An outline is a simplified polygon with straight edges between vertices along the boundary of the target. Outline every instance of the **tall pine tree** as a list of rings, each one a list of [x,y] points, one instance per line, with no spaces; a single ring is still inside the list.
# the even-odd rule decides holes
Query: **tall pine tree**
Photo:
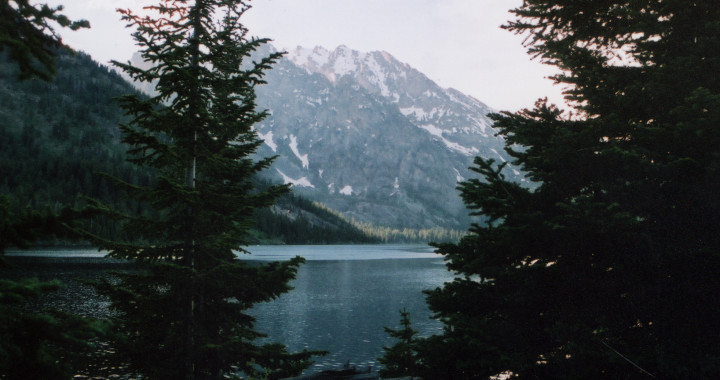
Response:
[[[248,7],[244,1],[210,0],[185,1],[165,0],[146,9],[151,16],[139,16],[129,11],[121,11],[124,20],[137,29],[134,35],[145,61],[152,64],[148,70],[114,62],[135,80],[156,82],[157,95],[149,98],[128,96],[121,99],[121,105],[133,119],[122,127],[125,143],[131,145],[131,161],[154,169],[158,175],[154,184],[145,188],[117,181],[154,210],[152,218],[133,216],[125,223],[125,230],[134,242],[100,241],[101,247],[109,250],[111,257],[134,260],[148,265],[147,272],[125,276],[120,284],[104,287],[119,315],[117,321],[126,338],[116,344],[132,370],[148,378],[167,379],[219,379],[237,372],[274,378],[296,373],[309,364],[310,353],[288,354],[283,345],[255,343],[263,335],[253,329],[254,320],[247,312],[254,304],[272,299],[289,290],[288,284],[303,260],[299,257],[287,262],[257,265],[237,259],[236,252],[242,252],[255,209],[271,205],[277,196],[287,191],[286,186],[271,186],[260,191],[253,186],[254,175],[271,164],[272,159],[253,160],[252,155],[261,142],[253,130],[253,124],[265,118],[266,112],[256,112],[254,86],[263,83],[263,73],[281,55],[277,53],[248,63],[251,54],[267,40],[250,38],[239,20]]]
[[[482,177],[461,183],[460,190],[471,211],[487,216],[488,223],[473,225],[469,235],[456,244],[439,245],[439,252],[447,256],[448,267],[460,275],[451,283],[428,293],[428,305],[445,324],[444,334],[421,341],[417,348],[426,377],[449,379],[483,378],[504,373],[526,378],[715,378],[720,372],[720,297],[720,233],[720,154],[716,151],[720,140],[720,1],[586,1],[528,0],[512,12],[518,17],[505,27],[526,36],[530,53],[563,71],[554,79],[567,87],[566,97],[575,108],[570,116],[541,100],[533,109],[495,115],[496,126],[507,139],[509,153],[539,186],[532,190],[507,181],[494,161],[477,158],[473,169]]]

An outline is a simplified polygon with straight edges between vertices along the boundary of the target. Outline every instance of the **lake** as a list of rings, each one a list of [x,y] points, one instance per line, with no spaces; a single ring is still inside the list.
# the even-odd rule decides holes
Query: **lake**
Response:
[[[433,253],[433,249],[425,245],[325,245],[321,246],[254,246],[246,248],[253,254],[239,256],[246,260],[286,260],[297,255],[305,257],[307,262],[301,266],[292,285],[295,289],[274,301],[257,305],[250,313],[257,318],[257,329],[267,334],[269,340],[285,343],[292,352],[304,349],[329,351],[329,355],[315,358],[315,364],[308,372],[339,367],[348,362],[360,368],[369,366],[378,367],[377,360],[383,353],[382,347],[395,343],[384,331],[383,327],[398,328],[400,316],[399,309],[409,310],[413,328],[423,337],[441,331],[441,324],[432,319],[424,300],[423,290],[432,289],[453,278],[447,270],[441,257]],[[41,257],[62,262],[100,260],[104,253],[88,249],[62,249],[7,252],[9,256]]]
[[[436,288],[453,277],[446,269],[443,260],[428,246],[360,245],[336,246],[266,246],[249,248],[257,260],[284,260],[299,254],[308,260],[299,270],[297,277],[292,283],[295,289],[272,302],[259,305],[251,313],[258,319],[257,327],[271,338],[286,344],[290,350],[315,349],[330,351],[327,356],[315,358],[314,370],[340,367],[348,361],[360,368],[369,366],[378,367],[377,360],[383,353],[382,347],[392,345],[395,341],[385,333],[383,327],[397,328],[400,320],[399,310],[405,308],[410,312],[413,327],[422,337],[441,332],[441,324],[431,318],[421,290]]]

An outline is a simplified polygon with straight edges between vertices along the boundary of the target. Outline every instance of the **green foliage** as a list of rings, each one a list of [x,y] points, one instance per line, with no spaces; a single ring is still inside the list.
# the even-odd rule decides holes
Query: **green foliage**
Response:
[[[28,207],[39,212],[59,213],[65,207],[79,207],[83,204],[78,196],[82,194],[114,204],[118,210],[127,213],[139,211],[139,203],[126,198],[124,190],[113,186],[96,173],[103,172],[136,184],[148,184],[152,179],[152,171],[134,168],[125,162],[124,147],[120,142],[120,135],[117,124],[123,120],[122,111],[112,98],[134,92],[132,87],[116,74],[92,61],[88,55],[59,52],[56,63],[59,72],[50,82],[34,79],[20,81],[15,78],[16,68],[4,56],[0,61],[0,80],[4,84],[0,90],[0,157],[0,170],[4,175],[0,180],[0,193],[7,194],[20,209]],[[88,228],[94,233],[115,236],[119,234],[116,224],[108,218],[96,218]],[[39,235],[33,243],[54,244],[60,242],[47,235]]]
[[[397,330],[385,327],[385,332],[390,336],[398,340],[396,344],[390,347],[383,347],[384,355],[377,360],[385,367],[379,371],[379,375],[386,378],[395,377],[420,375],[418,371],[416,349],[415,344],[416,340],[415,336],[418,332],[412,329],[408,310],[404,309],[400,311],[401,318],[400,320],[401,328]]]
[[[190,378],[217,379],[240,371],[253,376],[265,374],[272,378],[288,376],[307,366],[312,352],[289,354],[281,344],[259,344],[254,341],[263,336],[253,329],[254,320],[247,312],[255,303],[272,300],[290,289],[289,285],[303,259],[298,257],[284,263],[252,264],[235,257],[248,242],[249,232],[256,210],[273,204],[276,198],[288,190],[287,186],[271,186],[260,189],[254,183],[255,174],[269,166],[273,158],[254,161],[253,154],[261,143],[252,128],[267,112],[256,112],[254,87],[263,83],[263,72],[281,56],[277,53],[253,62],[245,59],[267,40],[248,39],[239,19],[248,7],[241,1],[200,0],[191,5],[168,0],[150,8],[158,18],[141,17],[122,10],[123,20],[137,29],[134,36],[142,48],[142,57],[153,64],[148,70],[114,62],[135,80],[156,82],[157,95],[147,98],[129,95],[119,99],[131,120],[121,126],[124,143],[130,145],[130,162],[154,170],[158,179],[149,185],[136,185],[116,178],[115,183],[148,207],[155,216],[135,215],[126,219],[122,229],[132,240],[118,241],[97,239],[98,245],[110,251],[110,257],[134,260],[148,266],[145,273],[124,276],[120,284],[107,284],[100,289],[112,299],[112,307],[118,312],[117,323],[126,338],[116,342],[121,358],[128,360],[131,370],[149,378]],[[97,202],[98,210],[107,209]]]
[[[564,70],[555,80],[567,86],[566,96],[576,107],[570,116],[541,100],[531,109],[492,116],[508,144],[507,151],[539,187],[527,190],[505,180],[493,160],[476,159],[474,169],[482,178],[465,181],[460,187],[463,198],[473,212],[488,217],[487,224],[475,224],[458,244],[438,244],[438,252],[446,256],[448,268],[459,274],[454,281],[427,293],[429,306],[446,326],[444,333],[417,343],[424,378],[485,378],[502,374],[530,378],[639,378],[650,375],[671,378],[713,378],[720,372],[720,351],[717,345],[720,283],[716,275],[720,269],[720,199],[720,156],[717,152],[720,99],[720,49],[720,7],[718,2],[654,1],[617,1],[579,2],[529,0],[513,12],[519,17],[506,28],[525,35],[530,53]]]
[[[128,146],[122,143],[118,124],[129,121],[114,98],[129,94],[137,94],[136,90],[116,73],[93,61],[83,53],[72,55],[61,51],[56,60],[57,74],[50,82],[34,79],[22,81],[15,79],[17,69],[0,53],[0,80],[4,85],[0,90],[0,98],[7,101],[0,102],[0,172],[7,174],[0,179],[0,194],[7,194],[18,210],[27,207],[44,212],[56,213],[66,207],[80,208],[83,204],[81,194],[112,205],[117,212],[130,215],[147,211],[138,200],[127,197],[125,188],[114,186],[101,173],[137,185],[149,185],[154,179],[154,171],[146,167],[137,167],[127,162],[125,152]],[[262,209],[256,213],[255,227],[260,235],[250,242],[270,242],[294,244],[345,242],[367,242],[371,240],[352,226],[300,197],[289,195],[279,200],[281,208],[305,215],[307,220],[290,219],[284,214]],[[96,235],[120,238],[123,232],[114,219],[100,216],[90,219],[85,228]],[[69,242],[45,233],[37,235],[34,244],[63,245]],[[260,188],[270,185],[257,182]]]
[[[28,309],[28,301],[44,293],[56,290],[60,286],[57,281],[41,282],[34,278],[15,281],[0,278],[0,379],[33,379],[68,378],[73,375],[75,370],[87,364],[88,356],[95,348],[90,340],[104,336],[108,329],[104,323],[57,311],[41,311]],[[38,76],[46,80],[51,79],[55,69],[55,49],[61,43],[46,22],[53,20],[63,26],[69,26],[73,29],[89,26],[84,21],[72,23],[64,16],[56,13],[61,7],[54,9],[43,6],[39,9],[29,5],[26,1],[0,2],[0,54],[4,48],[9,47],[9,57],[19,64],[19,79]],[[4,167],[0,167],[5,179],[0,190],[0,264],[10,271],[4,260],[5,249],[11,246],[23,248],[47,235],[71,237],[72,233],[66,226],[76,221],[76,213],[65,208],[61,214],[48,208],[41,211],[28,207],[21,207],[16,198],[4,194],[14,173]],[[0,159],[7,165],[6,155],[15,153],[16,142],[12,133],[13,125],[2,119],[0,134]],[[32,147],[35,131],[29,128],[22,131],[21,143]],[[15,80],[6,81],[4,77],[2,93],[13,87],[7,83],[20,84]],[[6,76],[8,63],[2,62],[2,77]],[[13,103],[13,97],[3,97],[4,103]],[[37,60],[45,68],[38,68],[33,59]],[[30,149],[30,155],[38,152]],[[7,112],[2,112],[4,117],[9,116]]]
[[[88,319],[57,311],[47,311],[40,313],[26,309],[26,302],[43,294],[57,289],[59,285],[58,281],[41,282],[36,279],[25,279],[18,281],[1,279],[0,287],[0,379],[56,379],[69,378],[74,375],[74,371],[87,365],[89,354],[95,350],[94,339],[104,336],[108,328],[105,323]]]
[[[28,0],[7,0],[0,3],[0,53],[7,48],[10,58],[17,63],[20,70],[19,79],[27,79],[34,76],[49,80],[56,74],[55,63],[56,50],[63,46],[60,38],[56,33],[53,27],[54,24],[74,30],[91,27],[86,20],[72,21],[59,12],[63,10],[63,6],[51,7],[45,4],[39,5],[31,5]]]

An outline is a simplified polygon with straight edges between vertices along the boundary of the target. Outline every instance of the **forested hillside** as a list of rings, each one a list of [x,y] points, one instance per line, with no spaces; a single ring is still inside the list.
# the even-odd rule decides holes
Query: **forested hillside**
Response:
[[[16,80],[17,67],[8,61],[6,55],[0,55],[0,166],[0,193],[9,196],[20,205],[38,209],[50,208],[56,211],[65,205],[77,206],[82,203],[82,196],[88,196],[116,206],[119,211],[133,214],[141,211],[137,203],[126,198],[120,188],[99,173],[104,173],[137,184],[148,184],[154,176],[146,169],[140,169],[126,162],[126,146],[122,143],[118,125],[127,120],[114,98],[137,91],[113,71],[95,62],[85,54],[60,53],[57,58],[57,75],[50,83],[37,79],[21,81]],[[325,213],[296,197],[291,196],[281,199],[282,205],[258,214],[258,227],[262,229],[256,233],[254,242],[296,243],[359,242],[376,241],[334,215]],[[117,225],[105,218],[92,221],[91,230],[104,236],[114,236],[119,233]],[[303,214],[300,219],[288,217]]]
[[[21,205],[37,209],[49,207],[57,209],[66,204],[76,205],[81,194],[107,201],[113,200],[121,210],[130,210],[134,204],[124,201],[117,188],[96,173],[103,172],[137,183],[149,182],[151,173],[133,168],[125,163],[125,148],[121,145],[118,125],[123,119],[122,112],[114,101],[114,97],[135,91],[117,75],[93,61],[86,55],[80,53],[76,55],[60,54],[57,58],[57,75],[53,81],[47,82],[37,79],[19,81],[15,79],[15,67],[4,56],[0,62],[0,131],[0,170],[3,174],[0,184],[0,193],[9,195]],[[99,228],[94,226],[94,232],[112,233],[110,223]]]

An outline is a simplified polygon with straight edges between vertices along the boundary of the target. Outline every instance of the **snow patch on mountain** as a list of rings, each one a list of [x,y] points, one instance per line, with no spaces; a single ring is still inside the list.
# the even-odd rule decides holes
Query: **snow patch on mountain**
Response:
[[[418,120],[422,120],[422,119],[426,118],[427,115],[423,108],[418,107],[414,106],[410,106],[412,107],[399,108],[400,112],[406,117],[412,115]]]
[[[352,186],[348,185],[345,185],[340,191],[339,189],[339,193],[345,195],[349,196],[353,194],[353,190]]]
[[[338,76],[342,76],[357,71],[357,61],[363,61],[366,55],[367,54],[351,50],[347,46],[341,45],[332,53],[331,59],[334,59],[333,66],[333,72]]]
[[[498,156],[502,162],[506,162],[506,160],[496,149],[492,148],[490,150]]]
[[[476,155],[480,151],[474,147],[467,148],[455,142],[450,141],[443,136],[444,131],[431,124],[426,124],[424,125],[418,125],[418,127],[425,130],[442,141],[444,145],[453,150],[463,154],[463,155],[470,156]]]
[[[456,178],[457,182],[461,182],[465,180],[465,179],[456,168],[453,168],[456,174]]]
[[[309,168],[309,161],[308,156],[307,154],[301,155],[299,152],[297,144],[297,139],[294,135],[290,135],[290,141],[289,146],[292,151],[297,158],[301,161],[303,169],[304,168],[305,169]]]
[[[393,185],[393,189],[389,195],[389,196],[393,196],[400,193],[400,189],[399,178],[397,177],[395,177]]]
[[[288,176],[280,170],[276,168],[276,171],[280,174],[283,179],[284,184],[290,184],[293,186],[304,187],[315,188],[315,187],[306,177],[302,177],[298,179],[294,179]]]
[[[263,140],[266,145],[271,148],[273,152],[277,152],[277,145],[273,140],[273,131],[268,131],[267,133],[263,134],[258,131],[256,131],[257,134],[259,138]]]
[[[303,48],[298,46],[296,49],[287,56],[292,62],[301,67],[305,67],[308,73],[315,72],[317,68],[321,67],[328,63],[330,59],[330,52],[327,50],[319,46],[312,49]]]
[[[374,75],[369,78],[371,82],[377,86],[380,90],[381,95],[385,97],[390,97],[391,93],[387,84],[386,83],[386,76],[384,71],[382,67],[375,59],[373,55],[368,55],[364,62],[366,66]],[[399,95],[397,95],[397,99],[399,99]]]
[[[430,134],[438,137],[443,138],[442,133],[443,135],[443,130],[439,128],[438,128],[434,125],[430,124],[426,124],[424,125],[419,125],[418,127],[425,130],[430,133]]]

